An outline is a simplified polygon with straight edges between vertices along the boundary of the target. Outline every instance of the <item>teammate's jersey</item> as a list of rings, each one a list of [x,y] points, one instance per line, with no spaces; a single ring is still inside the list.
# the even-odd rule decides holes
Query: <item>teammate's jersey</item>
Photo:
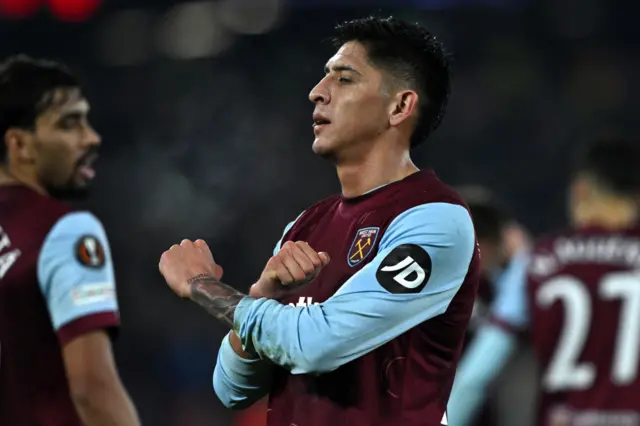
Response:
[[[235,330],[245,342],[249,335],[259,354],[287,368],[275,367],[269,388],[268,426],[347,426],[437,426],[448,423],[445,410],[478,287],[479,261],[471,219],[461,199],[430,171],[424,171],[356,198],[331,197],[306,210],[285,232],[282,241],[307,241],[315,250],[328,252],[331,262],[309,286],[303,288],[299,294],[282,301],[284,305],[262,299],[245,304],[243,299],[236,311],[236,321],[243,325]],[[214,377],[216,392],[225,402],[241,401],[249,388],[241,382],[244,369],[224,342]],[[235,383],[231,378],[231,367],[236,368]]]
[[[119,321],[114,286],[114,278],[107,238],[99,221],[89,213],[72,211],[55,200],[41,195],[23,186],[0,186],[0,426],[80,426],[81,422],[71,401],[62,356],[62,346],[83,334],[93,330],[117,327]]]
[[[542,369],[539,425],[640,426],[640,380],[639,375],[640,333],[640,228],[617,232],[594,228],[586,228],[546,238],[536,245],[529,265],[527,293],[532,343]]]

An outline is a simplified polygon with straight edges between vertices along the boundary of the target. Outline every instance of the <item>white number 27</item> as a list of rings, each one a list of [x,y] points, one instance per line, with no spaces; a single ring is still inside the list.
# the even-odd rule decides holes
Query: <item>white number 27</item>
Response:
[[[560,301],[564,304],[565,319],[563,328],[559,338],[557,348],[543,378],[543,386],[547,391],[582,390],[592,387],[596,376],[596,366],[587,362],[579,363],[578,359],[583,350],[592,325],[592,301],[588,289],[584,283],[572,276],[559,276],[544,283],[537,292],[537,303],[542,307],[550,307],[555,301]],[[640,347],[640,274],[625,272],[605,275],[598,285],[598,298],[603,301],[618,299],[621,303],[620,316],[611,367],[611,381],[617,385],[625,385],[634,381],[637,376]]]

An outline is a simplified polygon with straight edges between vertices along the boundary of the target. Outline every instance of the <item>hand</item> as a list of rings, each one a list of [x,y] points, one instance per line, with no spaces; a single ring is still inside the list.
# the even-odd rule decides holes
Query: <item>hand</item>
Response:
[[[302,286],[310,283],[329,262],[329,257],[327,253],[323,252],[318,253],[305,242],[301,241],[294,243],[290,241],[284,244],[275,256],[271,257],[257,282],[251,287],[250,295],[259,298],[264,297],[274,299],[280,299],[296,291]]]
[[[503,249],[507,259],[511,259],[517,252],[529,248],[531,244],[530,238],[526,230],[520,225],[516,223],[507,226],[503,231]]]
[[[159,269],[171,289],[179,296],[185,298],[191,296],[191,289],[190,280],[195,277],[205,275],[212,277],[218,280],[222,277],[223,271],[221,267],[217,265],[208,246],[204,240],[197,240],[194,242],[185,239],[178,245],[174,245],[167,251],[162,254],[159,264]]]

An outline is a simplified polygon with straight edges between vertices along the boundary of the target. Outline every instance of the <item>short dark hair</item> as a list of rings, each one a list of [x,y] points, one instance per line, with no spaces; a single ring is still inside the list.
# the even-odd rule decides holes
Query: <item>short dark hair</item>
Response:
[[[505,228],[512,220],[503,203],[493,192],[481,186],[458,187],[458,191],[469,208],[476,233],[477,240],[489,240],[497,243],[502,240],[502,233]]]
[[[418,114],[418,121],[411,140],[412,147],[422,143],[440,124],[443,118],[450,91],[451,81],[449,61],[443,45],[435,36],[418,23],[409,23],[392,17],[382,18],[373,16],[341,23],[336,26],[333,44],[338,48],[348,42],[355,41],[363,45],[371,62],[376,66],[388,72],[396,79],[406,84],[419,95]]]
[[[38,115],[47,109],[53,100],[46,96],[59,88],[79,88],[80,84],[77,78],[62,64],[42,59],[35,59],[25,55],[16,55],[5,60],[0,66],[0,162],[6,160],[7,151],[4,139],[7,130],[13,127],[27,129],[33,129]]]
[[[636,198],[640,195],[640,140],[608,139],[596,139],[582,149],[578,155],[575,170],[575,174],[584,174],[595,180],[596,184],[600,185],[605,189],[617,195]]]

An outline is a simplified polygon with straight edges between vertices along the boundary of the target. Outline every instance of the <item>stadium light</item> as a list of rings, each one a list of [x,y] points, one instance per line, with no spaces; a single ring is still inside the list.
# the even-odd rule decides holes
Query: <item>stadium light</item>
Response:
[[[62,21],[73,22],[79,22],[84,21],[91,17],[97,10],[100,6],[102,2],[101,0],[48,0],[48,3],[53,15]]]

